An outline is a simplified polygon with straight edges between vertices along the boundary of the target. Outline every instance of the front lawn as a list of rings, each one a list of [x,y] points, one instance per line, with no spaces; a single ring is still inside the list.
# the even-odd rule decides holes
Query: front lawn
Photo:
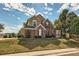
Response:
[[[79,46],[79,41],[72,40],[60,39],[44,38],[40,39],[41,38],[37,39],[27,38],[28,39],[23,39],[19,38],[21,39],[10,39],[4,40],[0,40],[0,55],[4,54],[15,53],[27,52],[32,51],[44,50],[55,49],[69,48],[78,48]]]

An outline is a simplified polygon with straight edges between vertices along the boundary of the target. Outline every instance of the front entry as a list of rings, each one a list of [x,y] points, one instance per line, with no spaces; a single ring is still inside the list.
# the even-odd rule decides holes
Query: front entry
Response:
[[[42,36],[42,31],[43,30],[39,29],[39,36]]]

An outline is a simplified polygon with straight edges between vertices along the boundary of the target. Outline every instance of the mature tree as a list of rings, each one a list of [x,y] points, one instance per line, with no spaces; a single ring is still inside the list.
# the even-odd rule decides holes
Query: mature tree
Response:
[[[64,36],[65,36],[66,30],[66,20],[68,12],[67,8],[66,10],[65,8],[61,13],[59,17],[59,19],[61,23],[61,35]]]
[[[12,37],[16,37],[16,33],[11,33]]]
[[[0,32],[2,32],[4,28],[4,25],[2,24],[0,24]]]
[[[70,33],[73,34],[79,35],[79,17],[75,17],[72,21],[71,23],[72,25],[70,27]]]
[[[60,19],[59,21],[58,19],[54,21],[54,23],[55,29],[60,30],[61,30],[61,24]]]
[[[58,20],[55,20],[54,24],[56,27],[56,29],[60,29],[62,32],[61,31],[62,38],[64,35],[64,38],[66,33],[79,35],[79,17],[75,14],[77,13],[71,12],[70,12],[66,9],[64,9],[59,16]]]
[[[59,17],[59,18],[61,22],[65,22],[66,21],[66,17],[68,13],[68,11],[69,10],[66,9],[62,10],[62,11]]]
[[[66,23],[66,28],[68,29],[67,32],[70,32],[71,31],[70,28],[74,22],[73,22],[75,17],[76,19],[77,17],[77,15],[73,12],[69,12],[67,16]]]

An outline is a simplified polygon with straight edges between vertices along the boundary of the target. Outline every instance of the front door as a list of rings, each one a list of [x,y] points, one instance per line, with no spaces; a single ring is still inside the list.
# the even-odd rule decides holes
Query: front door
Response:
[[[42,36],[42,31],[43,30],[39,29],[39,36]]]

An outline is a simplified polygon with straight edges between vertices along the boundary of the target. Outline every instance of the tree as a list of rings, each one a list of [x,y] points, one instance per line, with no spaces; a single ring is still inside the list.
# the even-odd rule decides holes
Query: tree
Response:
[[[2,24],[0,24],[0,32],[2,32],[4,28],[4,25]]]
[[[59,16],[59,19],[61,23],[61,32],[62,38],[64,36],[65,38],[66,28],[66,20],[68,12],[68,10],[66,9],[64,9]]]
[[[72,12],[68,12],[67,8],[66,10],[65,8],[59,16],[58,20],[55,20],[54,24],[56,27],[56,28],[61,30],[61,36],[64,37],[65,37],[66,33],[69,33],[69,35],[72,34],[79,35],[79,17],[75,14],[77,13]]]
[[[16,37],[16,34],[15,33],[11,33],[12,37]]]
[[[68,13],[68,10],[66,9],[64,9],[59,16],[59,20],[62,22],[65,22],[66,21],[66,17]]]
[[[54,23],[55,29],[60,30],[61,30],[61,24],[60,19],[59,21],[58,19],[54,21]]]
[[[77,15],[73,12],[69,12],[67,15],[66,23],[66,27],[68,30],[66,31],[70,33],[71,29],[70,31],[70,27],[72,27],[72,24],[75,22],[73,22],[75,17],[76,19],[77,17]]]
[[[72,25],[70,28],[70,33],[73,34],[79,35],[79,17],[75,17],[71,23]]]

